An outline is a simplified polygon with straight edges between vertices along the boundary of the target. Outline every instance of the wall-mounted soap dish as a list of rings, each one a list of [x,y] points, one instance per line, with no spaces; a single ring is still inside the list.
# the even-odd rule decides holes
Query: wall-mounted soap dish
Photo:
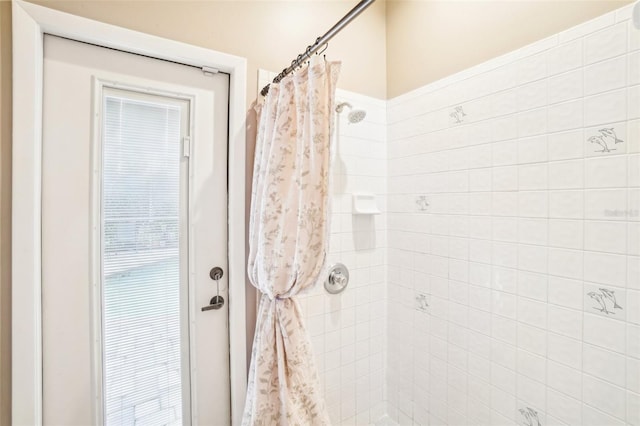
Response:
[[[353,195],[353,214],[361,214],[376,215],[381,213],[380,209],[378,208],[375,194],[357,193]]]

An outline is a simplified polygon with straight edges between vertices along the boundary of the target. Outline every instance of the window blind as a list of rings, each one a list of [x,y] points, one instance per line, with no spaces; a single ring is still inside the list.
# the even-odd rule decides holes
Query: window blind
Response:
[[[151,425],[182,424],[180,273],[180,252],[179,248],[181,112],[179,105],[110,95],[104,97],[102,202],[103,296],[103,351],[105,420],[108,425],[125,425],[140,424]]]

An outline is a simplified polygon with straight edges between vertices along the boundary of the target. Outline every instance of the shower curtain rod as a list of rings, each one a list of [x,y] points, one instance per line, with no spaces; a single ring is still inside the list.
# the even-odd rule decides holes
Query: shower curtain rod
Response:
[[[286,68],[274,78],[273,83],[279,83],[285,76],[289,74],[315,53],[354,19],[376,0],[361,0],[358,4],[330,29],[322,36],[317,38],[316,40],[312,45],[308,46],[304,53],[300,54],[291,64],[288,68]],[[260,95],[265,96],[269,92],[269,84],[261,90]]]

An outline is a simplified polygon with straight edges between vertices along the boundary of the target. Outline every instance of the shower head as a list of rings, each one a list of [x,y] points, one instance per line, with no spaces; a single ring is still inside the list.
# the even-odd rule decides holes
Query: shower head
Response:
[[[351,110],[348,115],[348,119],[350,123],[357,123],[362,121],[366,116],[366,111],[359,109],[353,109],[352,105],[347,102],[342,102],[337,105],[335,110],[338,114],[342,113],[345,107],[349,108]]]
[[[366,111],[362,110],[352,110],[348,115],[348,119],[350,123],[357,123],[363,121],[366,116]]]

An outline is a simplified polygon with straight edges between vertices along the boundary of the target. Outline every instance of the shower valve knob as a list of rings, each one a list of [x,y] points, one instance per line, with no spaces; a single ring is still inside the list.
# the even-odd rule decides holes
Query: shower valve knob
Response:
[[[332,277],[332,280],[334,284],[340,287],[342,287],[346,285],[348,279],[347,279],[345,275],[340,272],[335,272]]]
[[[345,265],[339,263],[332,266],[327,279],[324,284],[325,288],[328,292],[332,294],[336,294],[341,292],[345,290],[349,281],[349,274],[348,270]]]

